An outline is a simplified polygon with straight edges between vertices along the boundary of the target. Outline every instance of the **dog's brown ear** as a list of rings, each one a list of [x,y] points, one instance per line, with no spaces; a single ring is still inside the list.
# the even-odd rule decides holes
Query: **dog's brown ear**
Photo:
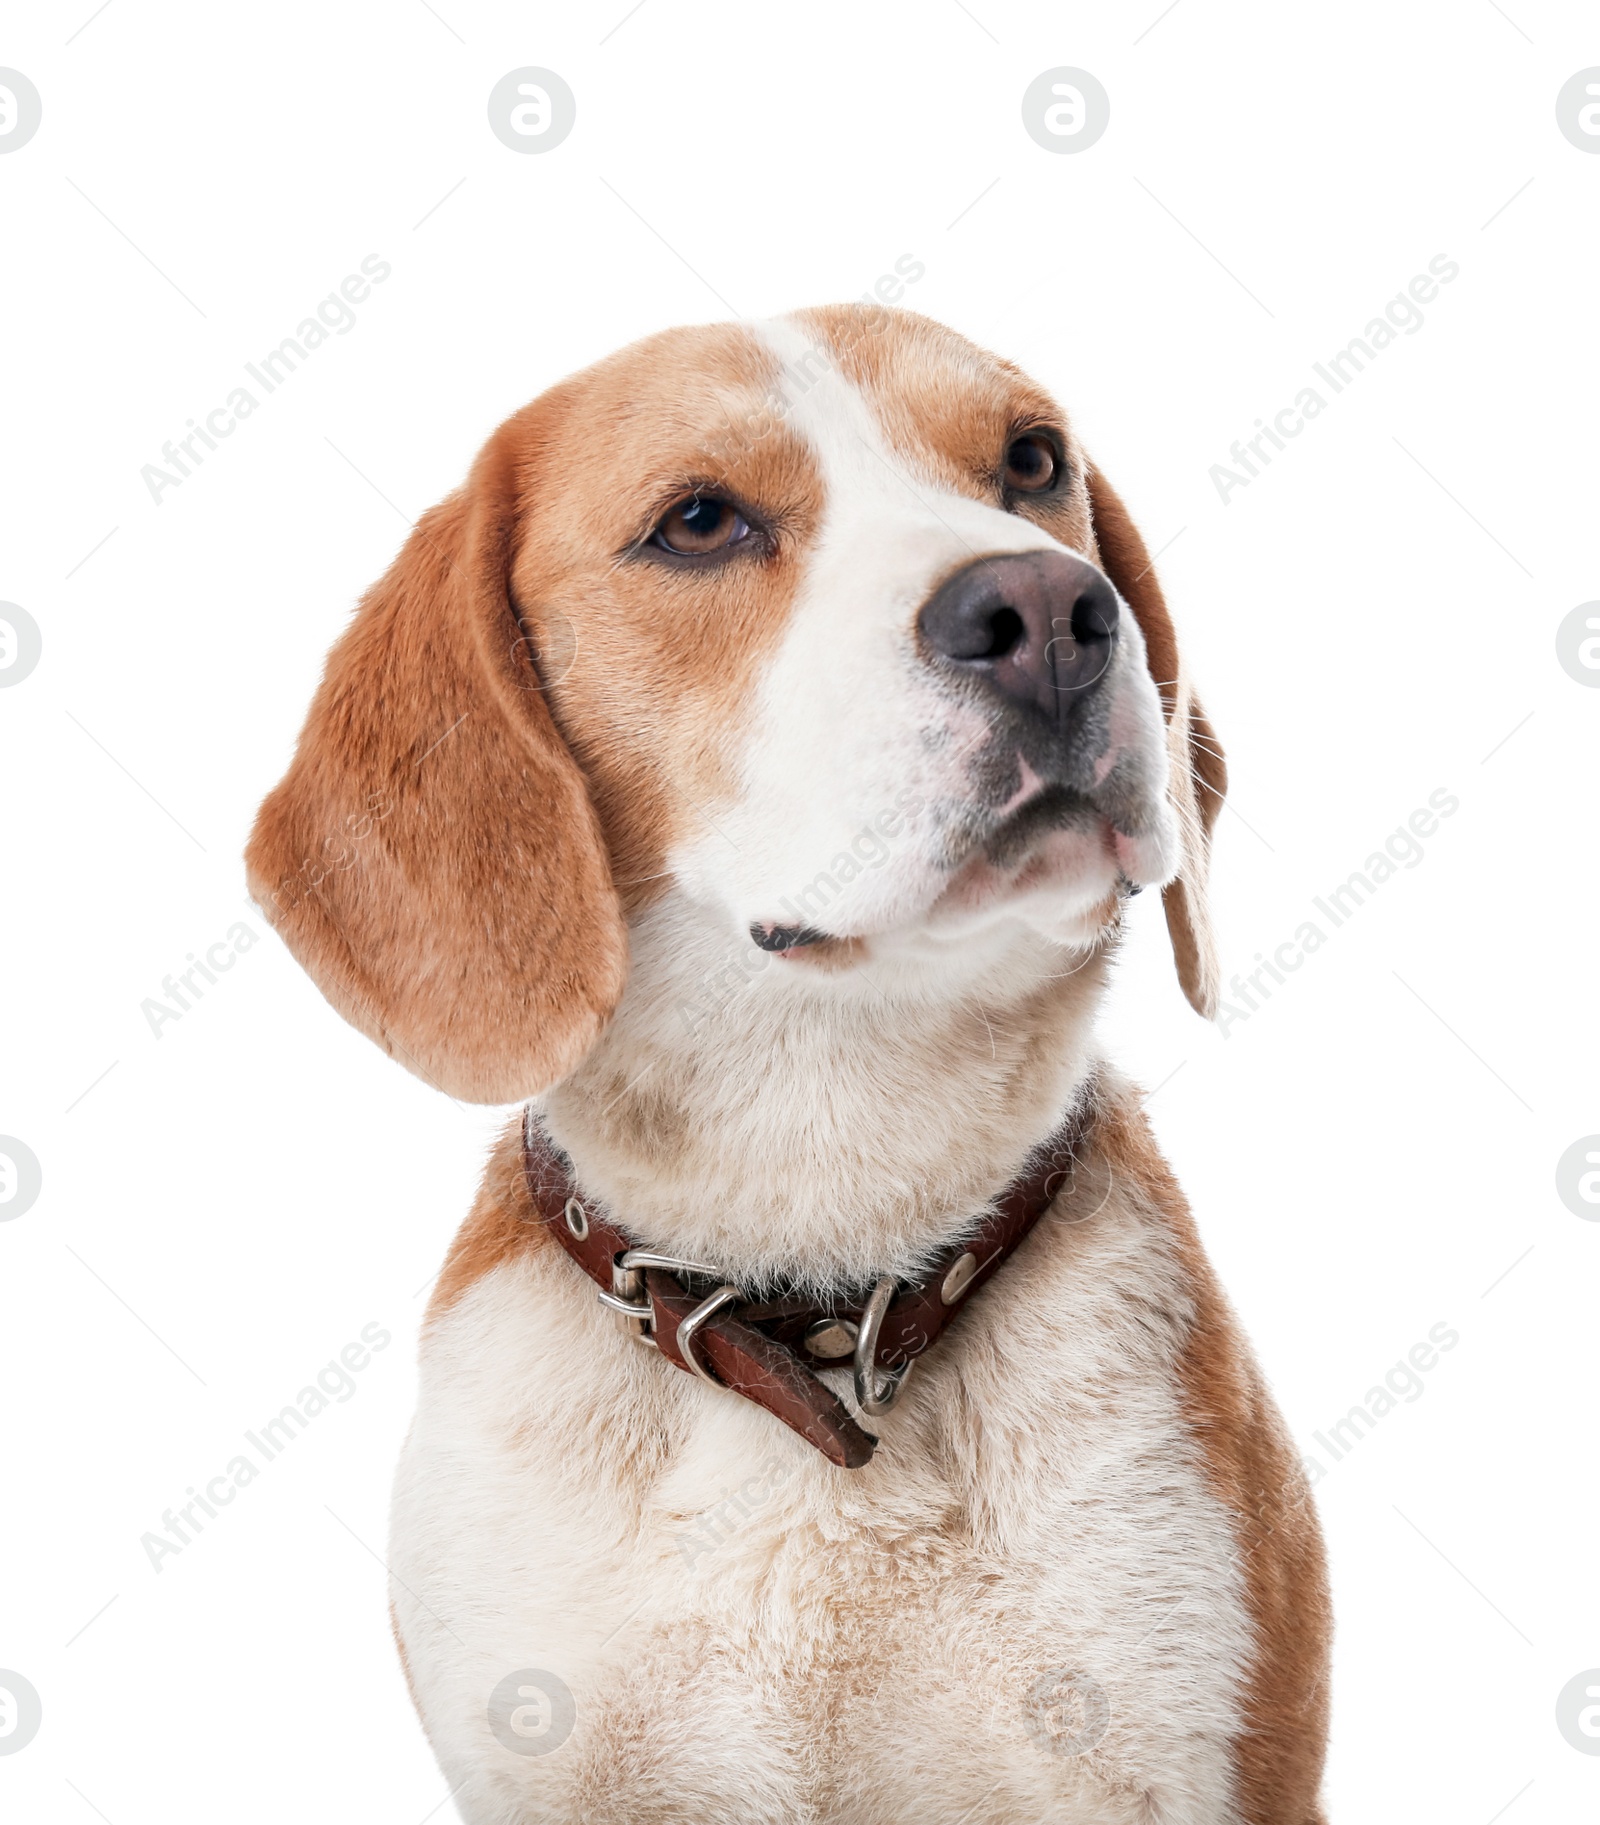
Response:
[[[425,515],[332,651],[288,773],[262,806],[246,854],[251,893],[334,1008],[409,1068],[455,1097],[492,1102],[525,1098],[565,1075],[593,1042],[623,990],[627,941],[600,827],[581,773],[554,725],[507,586],[518,526],[518,425],[514,419],[485,446],[465,488]]]
[[[1207,901],[1211,833],[1225,796],[1227,781],[1226,759],[1181,663],[1173,624],[1143,539],[1107,478],[1091,465],[1088,478],[1094,531],[1102,567],[1133,612],[1145,640],[1150,668],[1158,689],[1166,721],[1171,772],[1170,798],[1179,824],[1182,854],[1179,875],[1163,889],[1163,903],[1180,983],[1193,1008],[1208,1018],[1215,1015],[1220,989],[1220,966]]]

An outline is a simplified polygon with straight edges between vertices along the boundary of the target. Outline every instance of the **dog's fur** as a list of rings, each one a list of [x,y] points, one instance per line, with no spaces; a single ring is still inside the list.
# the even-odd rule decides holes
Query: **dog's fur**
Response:
[[[425,516],[334,652],[289,774],[264,805],[248,856],[254,893],[334,1006],[410,1068],[454,1095],[494,1102],[533,1096],[585,1193],[647,1244],[717,1264],[742,1287],[839,1288],[917,1272],[963,1233],[1082,1093],[1097,1106],[1087,1160],[1049,1214],[912,1375],[867,1468],[841,1471],[758,1407],[689,1377],[631,1340],[532,1216],[513,1124],[444,1268],[423,1330],[421,1403],[397,1481],[392,1544],[396,1630],[423,1725],[472,1825],[1056,1822],[1315,1825],[1326,1728],[1328,1612],[1319,1532],[1296,1457],[1131,1091],[1098,1059],[1091,1027],[1128,886],[1161,885],[1183,989],[1209,1014],[1217,969],[1204,906],[1210,835],[1226,780],[1139,533],[1049,397],[1014,368],[920,317],[853,307],[662,334],[558,385],[495,432],[461,491]],[[945,678],[918,645],[918,608],[972,557],[1054,548],[1097,562],[1126,605],[1100,700],[1106,753],[1092,790],[1052,817],[1018,822],[1039,791],[986,701]],[[548,1755],[512,1754],[489,1730],[488,1695],[508,1673],[533,1666],[572,1689],[576,1726]],[[696,491],[735,499],[758,531],[714,562],[679,562],[647,541],[665,511]],[[1009,498],[996,478],[1009,438],[1038,425],[1058,434],[1068,478],[1055,493]],[[747,935],[800,905],[824,939],[764,960]],[[1090,1714],[1105,1695],[1103,1728],[1051,1709],[1062,1675]]]

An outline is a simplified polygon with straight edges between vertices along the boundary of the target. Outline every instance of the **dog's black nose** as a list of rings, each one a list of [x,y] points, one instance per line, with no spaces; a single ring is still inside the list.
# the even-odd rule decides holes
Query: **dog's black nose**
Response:
[[[986,682],[1003,700],[1041,713],[1054,725],[1064,725],[1077,701],[1096,686],[1109,667],[1119,620],[1118,598],[1108,579],[1089,562],[1062,551],[1045,550],[978,559],[949,576],[921,609],[918,626],[926,645],[937,657]]]

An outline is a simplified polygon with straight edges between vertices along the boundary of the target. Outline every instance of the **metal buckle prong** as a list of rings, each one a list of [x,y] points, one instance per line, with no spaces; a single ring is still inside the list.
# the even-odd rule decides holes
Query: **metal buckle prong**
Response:
[[[625,1271],[643,1268],[656,1268],[680,1274],[696,1274],[716,1278],[721,1271],[715,1267],[644,1248],[634,1248],[626,1251],[619,1257],[618,1266]]]
[[[630,1299],[601,1289],[597,1291],[597,1299],[610,1310],[631,1320],[650,1321],[652,1314],[652,1307],[647,1299]]]

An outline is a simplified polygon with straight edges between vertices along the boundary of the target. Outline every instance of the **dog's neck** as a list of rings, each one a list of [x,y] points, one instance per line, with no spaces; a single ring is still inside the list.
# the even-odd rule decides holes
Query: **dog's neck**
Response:
[[[912,1279],[1008,1182],[1062,1117],[1093,1063],[1091,1024],[1104,980],[1105,950],[1075,954],[1018,928],[998,931],[931,964],[913,959],[864,966],[767,957],[674,895],[634,923],[630,985],[606,1033],[578,1069],[542,1100],[552,1138],[570,1157],[578,1184],[642,1243],[713,1264],[748,1286],[783,1284],[819,1294],[889,1272]]]

